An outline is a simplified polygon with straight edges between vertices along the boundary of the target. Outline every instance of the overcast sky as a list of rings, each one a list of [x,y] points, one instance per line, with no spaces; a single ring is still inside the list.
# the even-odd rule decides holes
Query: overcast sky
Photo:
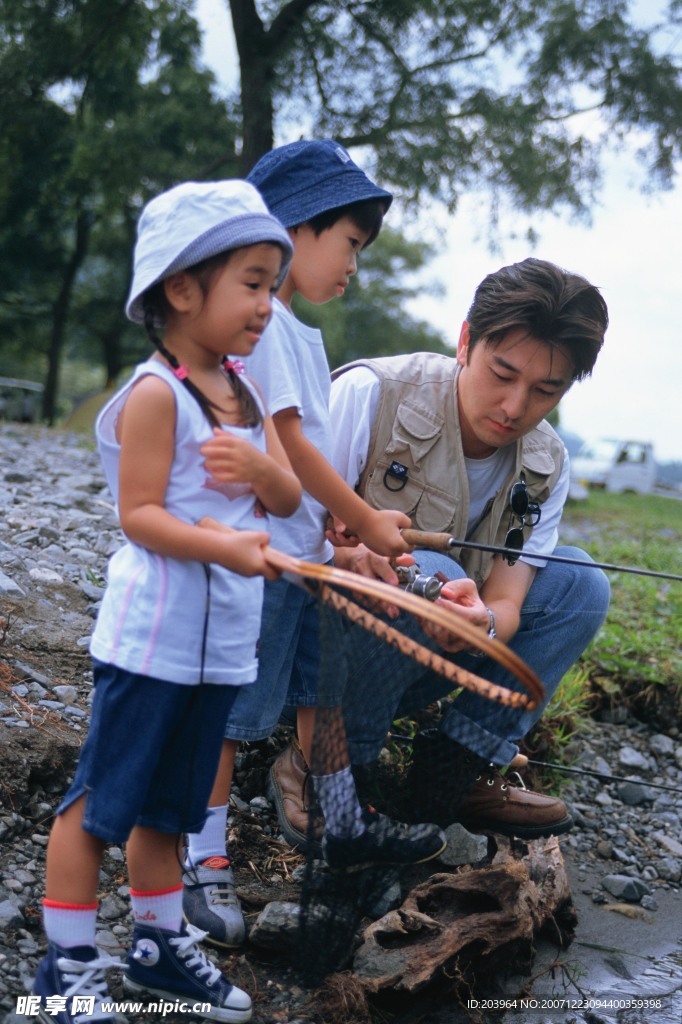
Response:
[[[600,288],[609,306],[610,325],[592,377],[573,386],[561,404],[561,425],[587,439],[603,436],[653,441],[658,460],[682,459],[682,184],[672,192],[646,197],[628,184],[631,175],[614,167],[607,176],[600,204],[594,211],[591,228],[548,217],[539,220],[540,241],[533,250],[524,242],[506,242],[500,255],[490,256],[484,241],[476,241],[471,203],[465,202],[447,229],[447,252],[433,263],[433,271],[447,285],[444,299],[420,302],[417,310],[455,340],[477,284],[489,271],[531,255],[546,259],[583,275]]]
[[[658,460],[682,459],[682,182],[671,192],[647,196],[641,192],[642,172],[633,158],[612,159],[590,226],[569,224],[567,219],[547,215],[532,221],[541,238],[533,249],[524,241],[501,241],[494,256],[488,251],[485,228],[473,200],[464,198],[455,217],[431,211],[425,223],[437,220],[445,231],[444,253],[430,265],[431,276],[443,282],[446,295],[437,299],[424,298],[412,307],[415,314],[431,321],[454,343],[477,284],[488,272],[531,255],[551,261],[585,276],[602,290],[610,311],[610,326],[592,378],[575,385],[561,403],[562,426],[586,438],[611,437],[653,441]],[[226,64],[235,66],[234,50],[227,56],[232,27],[224,0],[198,0],[196,12],[204,29],[205,63],[224,81]],[[400,228],[398,205],[390,211],[388,223]],[[419,231],[419,223],[409,227],[410,235]],[[523,235],[527,223],[519,222],[519,235]]]

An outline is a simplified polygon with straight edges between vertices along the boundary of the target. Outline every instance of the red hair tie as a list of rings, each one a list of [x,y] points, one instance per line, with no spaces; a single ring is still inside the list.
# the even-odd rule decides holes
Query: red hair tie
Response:
[[[182,381],[186,379],[189,375],[189,369],[186,365],[182,364],[171,368],[173,373],[178,380]]]
[[[245,372],[245,364],[240,360],[236,360],[232,361],[226,358],[223,362],[223,367],[227,372],[232,371],[236,374],[241,374]]]

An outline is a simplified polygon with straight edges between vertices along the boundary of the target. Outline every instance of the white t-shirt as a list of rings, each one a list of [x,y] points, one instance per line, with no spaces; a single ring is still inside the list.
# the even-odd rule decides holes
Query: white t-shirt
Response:
[[[346,372],[333,382],[330,397],[330,417],[334,425],[332,463],[350,486],[355,488],[367,461],[371,432],[380,396],[380,379],[369,367],[360,366]],[[495,495],[508,477],[515,463],[515,445],[510,445],[499,449],[486,459],[465,459],[470,499],[467,535],[474,529],[488,500]],[[540,568],[546,564],[545,559],[527,557],[535,552],[552,553],[558,542],[558,529],[569,486],[569,460],[566,452],[561,475],[553,491],[542,507],[541,519],[524,542],[524,553],[522,560]]]
[[[243,360],[248,372],[262,392],[269,411],[272,415],[293,407],[300,416],[303,435],[327,460],[331,462],[332,442],[329,409],[330,385],[330,371],[321,331],[302,324],[284,304],[274,299],[272,317],[252,355]],[[304,489],[301,504],[293,515],[283,520],[270,514],[268,524],[273,546],[299,558],[318,563],[328,562],[334,550],[324,536],[327,511]]]

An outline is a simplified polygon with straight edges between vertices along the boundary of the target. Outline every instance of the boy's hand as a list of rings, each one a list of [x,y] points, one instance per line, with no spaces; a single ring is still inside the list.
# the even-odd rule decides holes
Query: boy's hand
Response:
[[[411,526],[411,522],[408,516],[401,512],[392,510],[376,510],[368,507],[367,512],[361,524],[357,524],[357,534],[365,545],[378,554],[393,557],[409,552],[412,548],[403,540],[400,530]]]
[[[325,536],[332,544],[336,548],[348,547],[355,548],[361,543],[359,537],[348,530],[345,524],[339,518],[329,514],[327,520],[327,526],[325,532]]]

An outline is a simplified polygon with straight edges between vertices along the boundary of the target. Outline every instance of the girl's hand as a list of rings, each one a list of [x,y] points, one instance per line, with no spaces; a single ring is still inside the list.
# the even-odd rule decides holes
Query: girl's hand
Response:
[[[227,431],[216,429],[213,437],[202,445],[200,452],[204,459],[205,468],[218,483],[256,483],[266,471],[267,456],[248,441]]]
[[[448,581],[443,587],[439,597],[435,603],[447,611],[488,632],[490,621],[486,607],[481,599],[474,581],[466,579]],[[422,621],[421,626],[427,634],[438,643],[441,648],[450,653],[456,653],[467,650],[471,647],[467,642],[457,639],[445,629],[432,623]]]
[[[266,557],[270,536],[265,531],[235,530],[209,517],[205,517],[196,524],[201,529],[213,531],[216,535],[216,553],[212,561],[244,576],[262,575],[266,578],[272,580],[278,579],[281,573],[269,564]]]
[[[365,545],[376,553],[390,557],[395,557],[410,551],[410,547],[403,538],[399,530],[411,527],[411,522],[408,516],[401,512],[392,510],[376,510],[368,507],[362,523],[357,524],[355,531]]]
[[[234,538],[221,538],[221,544],[217,546],[217,556],[215,561],[231,570],[247,577],[261,575],[267,579],[276,580],[281,574],[269,564],[266,557],[266,551],[270,538],[268,533],[259,531],[237,530]],[[224,554],[220,550],[224,546]]]

